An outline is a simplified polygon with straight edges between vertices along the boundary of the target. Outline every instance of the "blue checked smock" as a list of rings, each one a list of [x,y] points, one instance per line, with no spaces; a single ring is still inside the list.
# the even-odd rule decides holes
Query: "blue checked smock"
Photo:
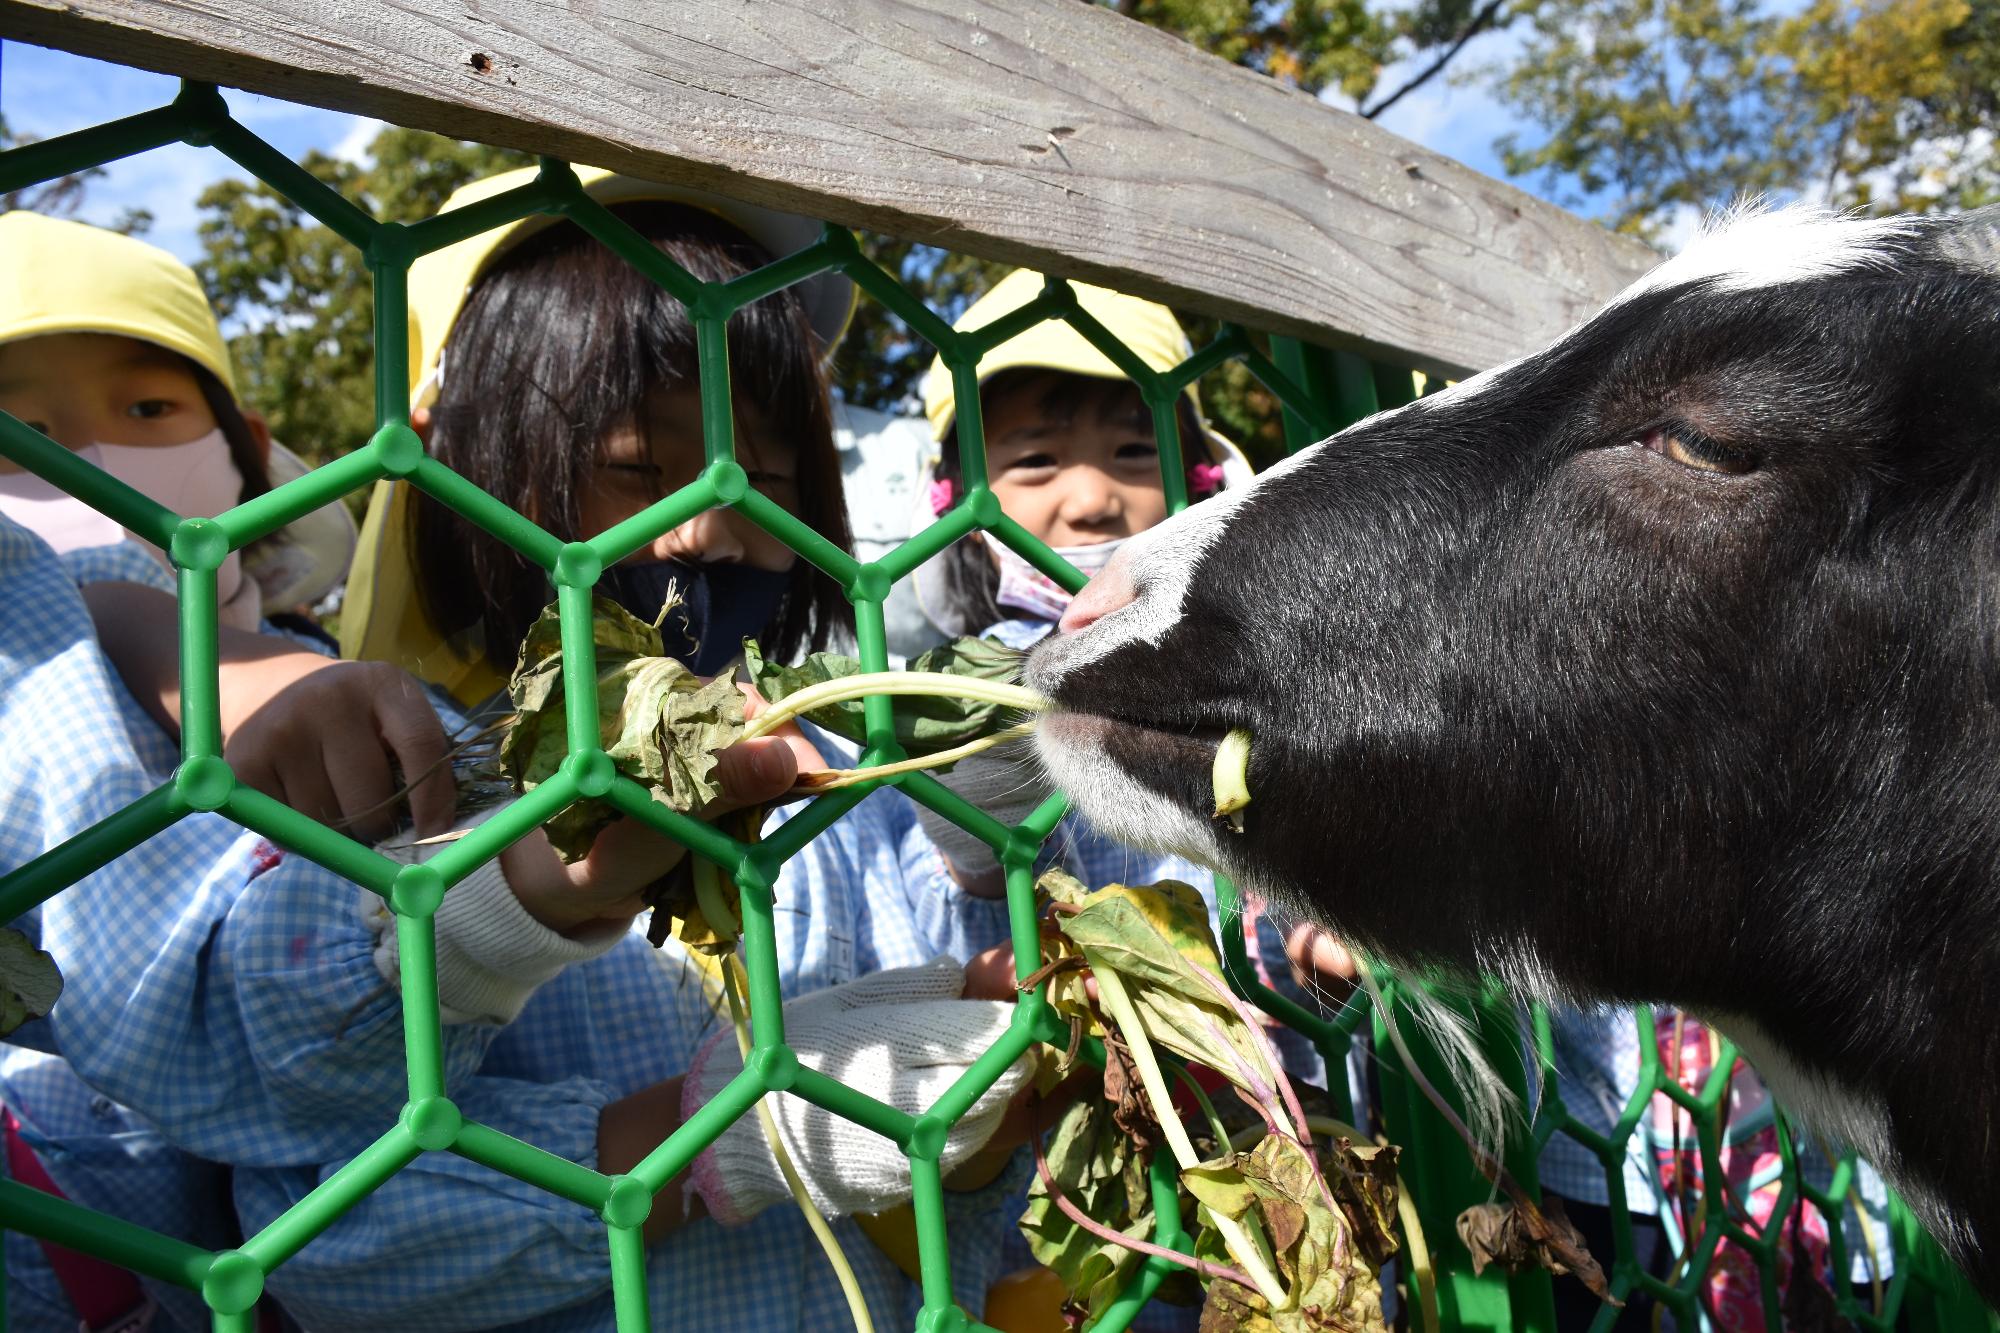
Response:
[[[215,816],[194,814],[55,897],[20,923],[58,958],[67,988],[53,1015],[16,1033],[16,1042],[63,1056],[95,1093],[84,1101],[138,1136],[125,1156],[67,1152],[60,1140],[75,1115],[52,1116],[34,1141],[65,1193],[208,1245],[203,1197],[214,1181],[187,1158],[230,1164],[243,1228],[252,1232],[381,1135],[404,1101],[400,998],[377,960],[381,923],[372,894]],[[279,1268],[268,1286],[305,1324],[318,1328],[594,1328],[611,1326],[605,1227],[586,1210],[444,1153],[422,1156]],[[606,1102],[681,1072],[718,1023],[683,960],[629,933],[541,986],[511,1023],[460,1021],[445,1028],[446,1089],[468,1117],[584,1164],[594,1164],[597,1117]],[[0,870],[18,866],[147,794],[170,772],[175,752],[122,688],[100,653],[71,576],[36,538],[0,521],[0,721],[10,742],[0,757]],[[787,866],[778,886],[777,938],[785,989],[792,994],[947,952],[963,957],[1006,938],[1005,906],[960,894],[899,792],[870,796]],[[794,1210],[776,1207],[738,1230],[698,1221],[649,1250],[648,1279],[656,1328],[848,1328],[848,1315],[824,1261]],[[996,1271],[1020,1163],[984,1190],[946,1196],[956,1292],[975,1307]],[[908,1325],[920,1302],[913,1285],[848,1222],[837,1227],[882,1326]],[[1067,858],[1091,882],[1157,877],[1157,864],[1084,836]],[[75,575],[163,583],[143,553],[112,550]],[[164,1140],[185,1152],[167,1172],[139,1169]],[[37,1126],[32,1086],[12,1079],[24,1122]]]

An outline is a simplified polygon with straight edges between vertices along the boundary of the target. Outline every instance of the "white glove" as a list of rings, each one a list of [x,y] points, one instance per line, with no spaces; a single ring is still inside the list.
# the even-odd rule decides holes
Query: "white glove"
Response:
[[[928,1109],[1009,1028],[1013,1004],[960,999],[966,979],[962,965],[945,955],[923,965],[883,971],[792,1001],[784,1006],[785,1037],[802,1064],[914,1116]],[[910,1199],[910,1162],[891,1140],[788,1093],[766,1095],[784,1146],[815,1205],[827,1216],[884,1211]],[[716,1218],[728,1225],[747,1221],[765,1208],[791,1197],[754,1109],[735,1121],[691,1166],[690,1186]],[[1011,1101],[1030,1081],[1033,1061],[1024,1053],[951,1129],[939,1161],[947,1175],[987,1143]],[[726,1030],[703,1045],[685,1079],[681,1100],[686,1120],[743,1070],[733,1031]]]
[[[974,805],[1008,826],[1016,825],[1052,794],[1053,789],[1028,743],[1008,743],[957,762],[950,771],[935,775],[938,781]],[[961,877],[983,875],[998,869],[998,858],[987,843],[919,803],[919,819],[923,829]]]

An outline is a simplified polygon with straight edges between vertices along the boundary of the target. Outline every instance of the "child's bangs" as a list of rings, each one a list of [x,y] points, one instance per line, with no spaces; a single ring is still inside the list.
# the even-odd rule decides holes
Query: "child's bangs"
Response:
[[[613,429],[643,421],[643,402],[654,392],[699,386],[699,364],[695,326],[685,307],[666,290],[573,224],[562,224],[521,244],[486,281],[518,292],[493,294],[536,330],[510,368],[563,406],[573,440],[599,440]],[[819,421],[812,402],[823,390],[816,343],[802,304],[787,290],[753,303],[731,318],[728,325],[730,380],[738,401],[756,403],[780,440],[793,444],[814,438]],[[701,208],[664,202],[622,204],[611,210],[683,269],[704,282],[726,281],[769,263],[771,256],[734,226]]]
[[[604,441],[620,429],[646,430],[648,399],[657,393],[700,386],[695,323],[679,300],[576,225],[565,221],[521,242],[475,284],[447,344],[432,441],[437,456],[543,526],[564,536],[580,536],[580,497]],[[728,323],[729,381],[737,404],[755,403],[767,431],[757,444],[795,449],[801,519],[844,550],[851,548],[818,344],[798,295],[782,290],[738,312]],[[434,625],[448,634],[486,623],[485,654],[498,667],[510,666],[515,645],[547,598],[543,573],[437,506],[425,503],[414,516],[424,598]],[[693,277],[720,283],[763,266],[772,256],[724,219],[693,206],[649,200],[615,206],[612,211]],[[838,590],[801,561],[777,624],[767,631],[774,654],[825,646],[828,630],[847,625],[852,614]]]

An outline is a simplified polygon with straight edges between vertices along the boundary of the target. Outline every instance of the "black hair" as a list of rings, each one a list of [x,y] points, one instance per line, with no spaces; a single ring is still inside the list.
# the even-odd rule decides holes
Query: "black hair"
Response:
[[[271,488],[268,460],[252,433],[241,407],[226,385],[212,371],[181,355],[224,437],[233,463],[245,482],[237,500],[243,502],[268,492]]]
[[[1144,420],[1150,433],[1151,416],[1135,383],[1125,379],[1111,379],[1036,367],[1019,367],[998,373],[981,385],[982,410],[1009,394],[1039,391],[1038,410],[1049,421],[1065,425],[1084,413],[1110,419],[1127,412]],[[953,544],[939,555],[945,614],[957,613],[960,631],[976,633],[1013,615],[996,602],[1000,576],[984,537],[974,534]],[[1184,394],[1176,397],[1176,418],[1185,462],[1213,461],[1198,412]],[[959,451],[956,417],[944,436],[935,475],[937,480],[950,483],[954,497],[963,493],[963,467]]]
[[[579,498],[604,436],[620,427],[647,429],[642,403],[651,392],[698,384],[695,326],[680,302],[577,226],[565,220],[519,243],[472,287],[452,332],[429,446],[444,464],[562,539],[582,538]],[[801,519],[844,551],[852,551],[827,388],[812,327],[799,296],[790,288],[746,306],[727,325],[732,390],[764,413],[773,438],[795,446]],[[511,547],[420,493],[409,516],[418,592],[433,625],[504,673],[512,668],[520,639],[552,596],[546,574]],[[620,205],[611,210],[687,271],[705,281],[722,281],[769,263],[771,255],[732,225],[700,208],[651,200]],[[776,660],[825,647],[834,628],[852,630],[852,610],[836,586],[800,558],[775,619],[761,637]]]

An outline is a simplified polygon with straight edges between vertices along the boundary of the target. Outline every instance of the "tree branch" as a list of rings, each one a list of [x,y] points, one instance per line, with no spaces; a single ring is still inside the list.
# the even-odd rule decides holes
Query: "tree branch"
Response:
[[[1357,110],[1359,115],[1372,120],[1439,73],[1475,35],[1492,24],[1508,0],[1489,0],[1470,19],[1447,50],[1430,65],[1392,94],[1371,108]]]

